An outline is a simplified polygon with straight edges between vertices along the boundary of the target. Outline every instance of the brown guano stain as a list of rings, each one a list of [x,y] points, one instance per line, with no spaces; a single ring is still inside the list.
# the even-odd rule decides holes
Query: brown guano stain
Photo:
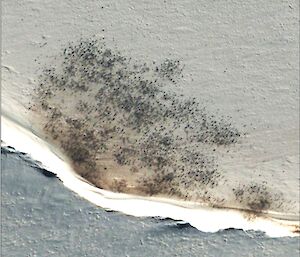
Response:
[[[186,199],[195,198],[195,192],[198,198],[213,203],[213,197],[206,197],[207,190],[216,187],[221,177],[221,173],[217,163],[216,152],[217,147],[233,148],[242,135],[232,124],[231,119],[211,114],[193,98],[186,98],[173,92],[171,87],[181,82],[183,67],[179,60],[167,59],[158,65],[140,64],[107,47],[103,41],[91,37],[91,39],[82,39],[63,48],[61,53],[56,57],[55,65],[47,65],[40,74],[38,85],[34,93],[30,110],[36,116],[41,117],[41,128],[47,137],[69,157],[75,171],[97,187],[115,191],[143,195],[162,195]]]

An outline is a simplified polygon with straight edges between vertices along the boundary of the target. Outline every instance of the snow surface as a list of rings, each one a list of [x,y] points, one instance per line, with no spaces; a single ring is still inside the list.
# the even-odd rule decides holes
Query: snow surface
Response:
[[[5,0],[3,6],[2,55],[2,111],[13,123],[2,124],[2,139],[19,150],[29,153],[33,158],[40,161],[61,178],[65,185],[96,204],[135,215],[171,216],[188,221],[194,226],[206,231],[213,231],[230,226],[263,230],[274,236],[290,234],[289,229],[264,220],[248,221],[239,213],[223,210],[209,210],[209,214],[222,215],[222,219],[214,219],[221,222],[208,225],[204,222],[198,225],[198,219],[194,216],[177,210],[173,213],[173,205],[125,196],[128,200],[120,200],[118,195],[93,188],[77,177],[70,169],[62,154],[42,139],[44,134],[37,127],[27,108],[31,99],[32,91],[36,86],[39,70],[59,52],[64,44],[82,37],[89,37],[93,35],[104,37],[108,45],[115,46],[124,54],[142,62],[161,61],[167,57],[180,59],[185,66],[185,74],[180,91],[187,96],[193,96],[205,104],[209,111],[231,116],[233,120],[247,135],[233,153],[220,158],[219,163],[225,176],[232,185],[254,181],[259,182],[267,181],[274,191],[283,193],[289,205],[286,215],[299,219],[299,50],[299,1],[265,1],[259,0],[246,2],[226,1],[113,1],[83,1],[75,0],[57,1],[41,1],[35,0],[24,2],[13,0]],[[128,203],[160,206],[159,209],[147,209],[148,213],[141,213],[143,208],[134,208]],[[219,189],[218,194],[230,195],[226,187]],[[203,207],[200,215],[207,215]],[[109,197],[117,198],[112,201]]]

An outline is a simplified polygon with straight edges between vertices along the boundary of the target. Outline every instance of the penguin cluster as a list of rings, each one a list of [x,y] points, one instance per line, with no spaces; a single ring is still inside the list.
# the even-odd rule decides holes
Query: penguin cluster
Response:
[[[263,183],[252,182],[249,184],[244,185],[240,185],[236,188],[232,189],[233,193],[234,193],[235,199],[243,208],[248,209],[257,213],[261,212],[265,210],[276,210],[287,211],[288,207],[286,204],[288,202],[284,198],[283,194],[280,192],[272,192],[272,190],[266,186],[267,182],[263,180]]]
[[[83,177],[98,187],[125,192],[130,192],[126,179],[116,180],[113,175],[116,170],[127,169],[135,179],[136,189],[147,195],[173,195],[186,199],[192,197],[192,191],[206,192],[210,188],[216,187],[221,177],[221,172],[217,164],[216,153],[219,147],[226,148],[233,147],[242,136],[229,118],[211,114],[195,98],[188,98],[178,94],[171,88],[179,83],[182,76],[183,66],[179,60],[166,59],[160,64],[140,64],[122,55],[119,51],[108,48],[102,40],[91,38],[69,43],[57,57],[54,65],[48,64],[41,73],[34,97],[35,110],[44,117],[43,130],[66,154],[74,165],[74,169]],[[111,172],[111,181],[108,179]]]

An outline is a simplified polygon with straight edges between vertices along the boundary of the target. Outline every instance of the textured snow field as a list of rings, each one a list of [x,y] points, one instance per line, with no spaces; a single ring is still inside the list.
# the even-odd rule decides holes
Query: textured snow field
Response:
[[[62,183],[56,178],[43,176],[38,168],[30,167],[34,164],[25,160],[23,155],[2,152],[2,256],[10,257],[21,256],[42,256],[46,257],[51,256],[59,257],[72,256],[101,256],[105,257],[124,256],[136,257],[145,256],[229,256],[254,257],[265,256],[274,257],[299,256],[299,238],[295,237],[271,238],[267,237],[261,233],[252,231],[246,232],[239,230],[229,230],[216,233],[203,233],[192,227],[170,220],[160,220],[148,218],[137,218],[114,212],[107,212],[85,201],[64,187]]]

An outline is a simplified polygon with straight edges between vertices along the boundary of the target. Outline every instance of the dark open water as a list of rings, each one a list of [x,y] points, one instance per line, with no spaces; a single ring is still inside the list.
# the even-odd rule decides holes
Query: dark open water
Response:
[[[271,256],[294,257],[299,256],[299,238],[268,238],[261,233],[252,231],[246,232],[239,230],[228,230],[215,233],[203,233],[188,225],[183,225],[175,221],[150,218],[137,218],[114,212],[108,212],[85,201],[64,187],[62,183],[55,177],[50,176],[36,167],[22,155],[2,150],[2,209],[2,256],[9,257],[36,256],[40,257],[55,256],[76,256],[80,257],[87,256],[95,257],[100,256],[122,256],[139,257],[148,256],[218,256]]]

